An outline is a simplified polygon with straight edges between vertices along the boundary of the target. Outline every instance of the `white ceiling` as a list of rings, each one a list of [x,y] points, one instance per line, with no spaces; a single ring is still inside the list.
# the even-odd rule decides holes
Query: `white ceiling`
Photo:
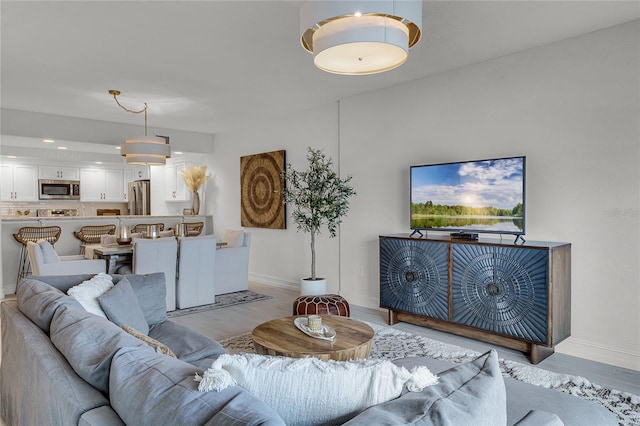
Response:
[[[214,134],[248,123],[253,119],[275,117],[476,63],[634,20],[639,19],[640,2],[630,1],[423,1],[423,39],[411,50],[408,62],[391,72],[369,76],[335,76],[316,69],[311,56],[301,46],[299,40],[299,1],[10,1],[4,0],[0,2],[1,26],[1,104],[3,108],[142,125],[143,117],[125,112],[116,106],[107,90],[116,88],[122,92],[121,102],[132,109],[140,108],[145,101],[149,104],[149,126]]]

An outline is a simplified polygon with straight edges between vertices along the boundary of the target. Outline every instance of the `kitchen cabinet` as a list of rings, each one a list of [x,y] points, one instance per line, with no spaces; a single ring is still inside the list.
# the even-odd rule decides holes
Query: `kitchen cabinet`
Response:
[[[183,162],[177,162],[172,164],[168,164],[164,166],[165,200],[168,201],[190,201],[190,194],[186,187],[184,180],[180,173],[182,171],[189,166]]]
[[[79,180],[79,168],[59,166],[39,166],[38,171],[39,179],[66,180]]]
[[[0,166],[1,170],[0,197],[1,201],[38,201],[38,167],[33,165],[3,164]]]
[[[124,174],[122,169],[80,169],[81,193],[81,201],[98,201],[121,202],[126,201],[126,192],[124,189]]]
[[[132,181],[150,179],[150,177],[149,166],[140,166],[133,169],[132,170],[133,174],[133,178]]]

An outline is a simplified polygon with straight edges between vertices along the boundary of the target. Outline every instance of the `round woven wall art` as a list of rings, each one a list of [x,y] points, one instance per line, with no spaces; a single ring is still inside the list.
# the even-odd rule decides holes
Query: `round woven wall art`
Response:
[[[240,157],[241,185],[241,225],[245,227],[280,229],[285,229],[286,225],[285,214],[285,208],[281,192],[282,186],[281,174],[285,167],[285,151],[282,150]]]

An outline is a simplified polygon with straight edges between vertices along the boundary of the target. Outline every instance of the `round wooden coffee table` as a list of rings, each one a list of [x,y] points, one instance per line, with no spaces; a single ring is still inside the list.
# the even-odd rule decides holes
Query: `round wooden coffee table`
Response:
[[[257,354],[279,356],[285,356],[295,358],[314,357],[325,360],[332,359],[342,361],[367,358],[373,343],[374,330],[365,323],[354,319],[332,315],[322,315],[323,323],[336,330],[336,337],[331,341],[314,338],[305,334],[294,325],[294,320],[298,316],[291,316],[266,322],[257,326],[252,332],[252,337]]]

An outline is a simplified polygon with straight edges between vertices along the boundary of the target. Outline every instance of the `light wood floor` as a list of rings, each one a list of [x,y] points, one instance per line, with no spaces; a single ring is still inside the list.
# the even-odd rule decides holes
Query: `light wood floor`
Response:
[[[195,329],[214,339],[219,340],[249,332],[260,323],[279,317],[292,315],[293,302],[299,293],[290,290],[250,282],[250,290],[273,296],[272,299],[253,302],[195,314],[172,318],[176,322]],[[555,372],[582,376],[593,382],[607,387],[640,395],[640,372],[557,353],[555,353],[537,365],[538,367]],[[529,362],[525,355],[513,350],[405,323],[400,323],[392,327],[400,330],[457,345],[482,352],[494,347],[502,358],[525,363]],[[387,325],[387,310],[367,308],[351,305],[351,317],[382,325]]]

